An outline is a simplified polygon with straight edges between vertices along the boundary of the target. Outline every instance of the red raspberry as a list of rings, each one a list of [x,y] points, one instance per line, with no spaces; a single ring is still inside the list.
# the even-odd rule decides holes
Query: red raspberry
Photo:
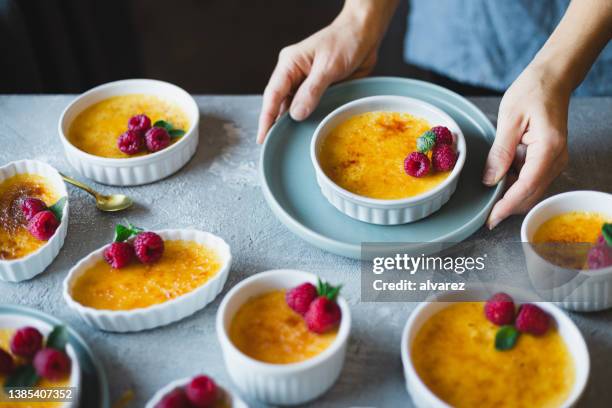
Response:
[[[33,327],[24,327],[17,330],[13,335],[10,342],[11,351],[14,355],[25,358],[30,359],[43,347],[43,337],[39,330]]]
[[[38,213],[47,210],[47,206],[42,200],[35,198],[25,198],[21,204],[21,209],[25,219],[28,221]]]
[[[154,127],[146,132],[145,136],[147,149],[151,152],[156,152],[166,148],[170,145],[171,139],[166,129],[159,127]]]
[[[107,247],[103,253],[104,260],[115,269],[120,269],[127,266],[131,263],[135,256],[134,247],[130,243],[124,242],[114,242],[109,246]]]
[[[6,376],[10,374],[11,374],[14,368],[14,364],[12,356],[6,351],[0,348],[0,376]]]
[[[164,250],[164,241],[158,234],[151,232],[142,232],[137,235],[134,241],[134,246],[136,255],[141,262],[146,264],[155,263],[162,257]]]
[[[484,312],[487,319],[494,324],[501,326],[510,324],[514,321],[515,313],[515,306],[512,298],[505,293],[496,293],[487,301],[484,308]]]
[[[457,159],[457,155],[452,146],[444,144],[443,145],[435,146],[432,151],[432,162],[433,168],[437,171],[448,171],[452,170],[455,164]]]
[[[303,316],[307,312],[309,307],[312,302],[317,296],[317,289],[313,284],[309,283],[304,283],[286,292],[285,299],[288,306],[293,310]]]
[[[143,149],[145,144],[142,134],[134,130],[129,130],[125,132],[118,138],[117,143],[118,148],[124,153],[129,155],[133,155],[139,153]]]
[[[189,401],[185,392],[182,388],[177,388],[172,391],[164,396],[161,401],[157,404],[155,408],[191,408],[191,404]]]
[[[340,323],[341,317],[341,311],[337,303],[324,296],[320,296],[311,303],[307,312],[305,315],[305,320],[309,330],[313,332],[321,334],[332,329]]]
[[[587,262],[588,268],[592,270],[604,268],[612,266],[612,247],[608,246],[602,234],[600,235],[595,245],[591,247],[587,255]]]
[[[128,120],[128,130],[135,131],[139,133],[142,137],[151,127],[151,121],[149,117],[144,114],[140,114],[132,117]]]
[[[422,177],[428,174],[430,170],[431,164],[428,156],[422,153],[418,152],[413,152],[407,156],[404,162],[404,169],[407,174],[414,177]]]
[[[33,364],[37,374],[42,377],[49,380],[54,381],[62,380],[70,374],[71,364],[70,358],[63,352],[59,350],[51,348],[44,348],[37,352],[33,360]]]
[[[436,145],[453,145],[453,135],[447,127],[443,126],[436,126],[430,129],[430,130],[435,133],[436,137]]]
[[[40,240],[45,241],[49,240],[53,235],[59,226],[60,224],[54,214],[54,213],[48,210],[46,210],[38,213],[31,218],[28,224],[27,228],[31,235]]]
[[[214,381],[209,376],[201,375],[193,378],[189,384],[184,388],[188,399],[195,408],[207,408],[212,407],[218,398],[218,390]]]
[[[544,335],[550,326],[550,316],[539,307],[533,304],[524,304],[519,309],[515,324],[516,328],[520,331],[526,333],[530,333],[534,335]]]

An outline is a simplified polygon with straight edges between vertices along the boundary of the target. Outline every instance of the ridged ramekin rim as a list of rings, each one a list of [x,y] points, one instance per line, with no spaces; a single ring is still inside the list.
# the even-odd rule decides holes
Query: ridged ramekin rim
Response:
[[[58,132],[66,153],[82,162],[86,162],[103,167],[118,168],[126,168],[135,167],[139,165],[151,164],[163,161],[176,152],[180,152],[187,142],[187,140],[197,136],[200,117],[198,105],[192,95],[182,88],[174,84],[164,81],[152,79],[140,78],[135,78],[110,82],[99,85],[79,95],[65,107],[60,116],[58,123]],[[177,142],[162,150],[142,156],[127,158],[108,158],[91,154],[79,149],[70,142],[64,132],[63,125],[66,116],[74,106],[86,97],[112,87],[119,87],[137,82],[147,83],[148,82],[173,88],[177,93],[187,97],[191,109],[196,113],[188,131]],[[160,96],[154,92],[149,92],[148,94]],[[65,127],[69,127],[68,123]]]
[[[159,403],[164,396],[174,389],[179,387],[183,387],[189,383],[193,379],[194,376],[173,380],[157,390],[147,402],[144,408],[154,408],[155,404]],[[220,384],[215,381],[216,385],[225,393],[230,396],[232,405],[231,408],[243,408],[248,407],[236,392]]]
[[[81,316],[90,316],[97,319],[101,318],[114,319],[119,319],[123,318],[127,319],[161,313],[165,310],[177,308],[186,303],[189,299],[199,296],[213,288],[216,282],[226,280],[230,270],[232,261],[231,247],[224,239],[217,235],[212,233],[195,229],[165,229],[163,230],[152,231],[162,236],[168,233],[172,233],[176,232],[183,233],[194,232],[211,236],[221,241],[222,245],[227,252],[227,257],[223,265],[215,275],[204,283],[189,292],[170,300],[157,304],[142,308],[127,310],[118,310],[98,309],[91,307],[85,306],[73,299],[70,290],[70,285],[77,274],[85,264],[94,258],[102,258],[102,254],[107,244],[93,251],[81,259],[75,266],[71,268],[62,284],[62,292],[64,299],[70,308],[74,310]],[[219,293],[223,289],[219,287]]]
[[[308,370],[314,367],[323,365],[329,362],[337,353],[342,352],[343,347],[348,343],[352,323],[349,304],[342,296],[338,296],[337,301],[342,313],[342,317],[337,336],[328,347],[316,356],[300,362],[285,364],[275,364],[262,362],[246,355],[234,345],[225,329],[223,322],[225,311],[230,300],[246,287],[260,280],[266,279],[279,274],[300,274],[309,282],[316,282],[317,275],[306,271],[290,269],[274,269],[257,273],[239,282],[225,295],[218,309],[216,319],[216,331],[224,356],[228,351],[253,369],[273,375],[290,375]]]

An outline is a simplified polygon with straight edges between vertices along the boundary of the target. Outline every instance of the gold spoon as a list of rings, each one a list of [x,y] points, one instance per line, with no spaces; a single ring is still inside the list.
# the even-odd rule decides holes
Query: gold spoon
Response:
[[[96,202],[96,206],[100,211],[111,212],[121,211],[132,206],[133,202],[131,198],[125,195],[121,194],[103,195],[94,190],[90,187],[73,178],[60,173],[62,177],[66,182],[87,192],[95,198]]]

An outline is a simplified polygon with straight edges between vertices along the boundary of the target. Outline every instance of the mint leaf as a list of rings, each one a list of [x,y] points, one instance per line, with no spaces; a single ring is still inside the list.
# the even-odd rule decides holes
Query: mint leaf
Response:
[[[126,226],[119,224],[115,227],[115,235],[113,241],[116,242],[123,242],[130,238],[130,237],[134,236],[143,231],[144,230],[135,226],[130,223]]]
[[[165,129],[169,132],[173,129],[173,125],[169,122],[162,120],[158,120],[152,125],[155,127],[160,127]]]
[[[65,327],[60,325],[61,326],[55,326],[52,331],[48,336],[46,346],[62,351],[64,351],[68,340],[68,332]]]
[[[30,387],[34,386],[38,382],[39,378],[34,368],[31,364],[26,364],[28,365],[23,365],[16,368],[11,375],[7,377],[4,383],[4,388],[19,388]]]
[[[172,129],[168,131],[168,132],[171,137],[174,138],[182,137],[186,132],[184,130],[180,129]]]
[[[61,222],[62,217],[64,208],[67,201],[67,197],[61,197],[56,203],[49,207],[49,209],[55,216],[57,220]]]
[[[514,347],[518,339],[520,332],[513,326],[509,325],[505,325],[500,328],[497,333],[495,339],[495,348],[500,351],[503,351],[511,349]]]
[[[610,223],[605,223],[602,228],[602,234],[608,246],[612,247],[612,224]]]
[[[317,282],[317,293],[319,296],[323,296],[327,297],[330,301],[335,301],[336,298],[341,288],[341,285],[337,286],[333,286],[328,283],[323,281],[319,278]]]

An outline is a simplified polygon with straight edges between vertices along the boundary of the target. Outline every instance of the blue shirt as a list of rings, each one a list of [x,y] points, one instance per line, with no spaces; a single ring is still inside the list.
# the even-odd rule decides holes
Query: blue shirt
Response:
[[[406,61],[463,83],[503,91],[512,83],[529,63],[548,38],[562,17],[571,0],[411,0],[404,55]],[[612,41],[604,49],[579,88],[575,91],[575,95],[612,95]]]

